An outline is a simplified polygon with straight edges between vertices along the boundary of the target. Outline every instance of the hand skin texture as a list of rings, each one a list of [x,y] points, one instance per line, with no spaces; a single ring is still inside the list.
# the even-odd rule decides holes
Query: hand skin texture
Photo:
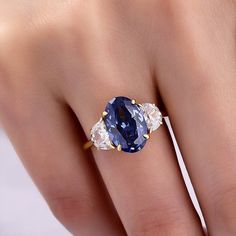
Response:
[[[236,42],[236,0],[230,0],[94,0],[33,0],[0,0],[0,113],[1,121],[24,164],[55,215],[73,235],[119,236],[124,235],[138,236],[170,235],[191,236],[204,234],[198,217],[188,195],[177,163],[175,154],[167,127],[163,126],[154,133],[143,150],[135,155],[112,151],[83,151],[83,144],[89,136],[89,130],[98,119],[106,104],[112,97],[122,95],[136,99],[140,102],[154,102],[166,109],[201,206],[209,234],[215,236],[227,236],[236,235]]]

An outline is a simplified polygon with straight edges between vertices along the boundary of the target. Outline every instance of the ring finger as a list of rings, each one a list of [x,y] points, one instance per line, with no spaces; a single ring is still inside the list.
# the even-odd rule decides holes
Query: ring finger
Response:
[[[192,205],[183,182],[179,168],[176,159],[171,140],[166,126],[162,126],[157,132],[153,133],[151,138],[142,151],[134,154],[127,154],[123,152],[92,150],[98,167],[110,195],[128,235],[164,235],[202,235],[202,229],[197,216]],[[114,94],[118,91],[123,94],[127,94],[134,98],[138,97],[143,102],[148,101],[152,102],[155,101],[155,96],[152,92],[142,98],[138,93],[129,91],[117,87],[116,89],[109,89],[105,97],[100,99],[96,99],[96,102],[91,102],[89,97],[86,98],[88,102],[89,111],[82,109],[82,105],[75,103],[72,106],[78,117],[87,135],[90,128],[94,123],[103,109],[102,104]],[[71,101],[81,101],[80,97],[76,95]],[[142,85],[142,90],[150,89]],[[95,95],[95,90],[90,92]]]

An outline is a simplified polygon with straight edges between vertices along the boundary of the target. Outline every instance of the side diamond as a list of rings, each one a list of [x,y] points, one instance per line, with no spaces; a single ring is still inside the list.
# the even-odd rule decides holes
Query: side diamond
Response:
[[[156,104],[147,103],[143,103],[145,104],[141,104],[141,109],[142,109],[144,113],[144,117],[148,128],[150,133],[159,128],[162,123],[162,115],[159,109],[154,105]]]
[[[99,149],[103,150],[107,150],[112,149],[112,145],[110,141],[109,136],[106,130],[105,125],[103,120],[101,119],[95,124],[91,130],[91,141],[93,142],[94,146],[98,148]]]

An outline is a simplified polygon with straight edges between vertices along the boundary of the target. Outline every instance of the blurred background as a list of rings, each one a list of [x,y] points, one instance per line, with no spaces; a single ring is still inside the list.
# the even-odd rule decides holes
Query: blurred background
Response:
[[[64,228],[54,217],[40,194],[22,165],[10,142],[2,129],[0,127],[0,236],[72,236]]]
[[[0,236],[69,236],[71,235],[55,218],[50,211],[44,200],[33,183],[20,161],[5,133],[3,129],[0,128]],[[204,225],[201,212],[185,167],[180,153],[176,143],[168,120],[166,121],[171,131],[172,138],[173,138],[179,162],[184,179],[191,197],[196,209],[200,216],[203,224]]]

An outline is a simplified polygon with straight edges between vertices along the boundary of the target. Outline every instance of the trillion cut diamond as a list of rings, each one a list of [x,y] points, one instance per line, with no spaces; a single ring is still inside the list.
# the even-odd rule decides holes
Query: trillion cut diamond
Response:
[[[150,133],[159,128],[162,123],[162,115],[160,111],[155,105],[155,104],[148,103],[144,103],[143,105],[142,103],[141,109],[142,109],[144,113],[144,117],[148,128]]]
[[[103,150],[107,150],[112,149],[112,145],[110,141],[109,136],[107,131],[103,120],[101,119],[95,124],[91,130],[91,141],[93,142],[94,146],[98,148],[99,149]]]

